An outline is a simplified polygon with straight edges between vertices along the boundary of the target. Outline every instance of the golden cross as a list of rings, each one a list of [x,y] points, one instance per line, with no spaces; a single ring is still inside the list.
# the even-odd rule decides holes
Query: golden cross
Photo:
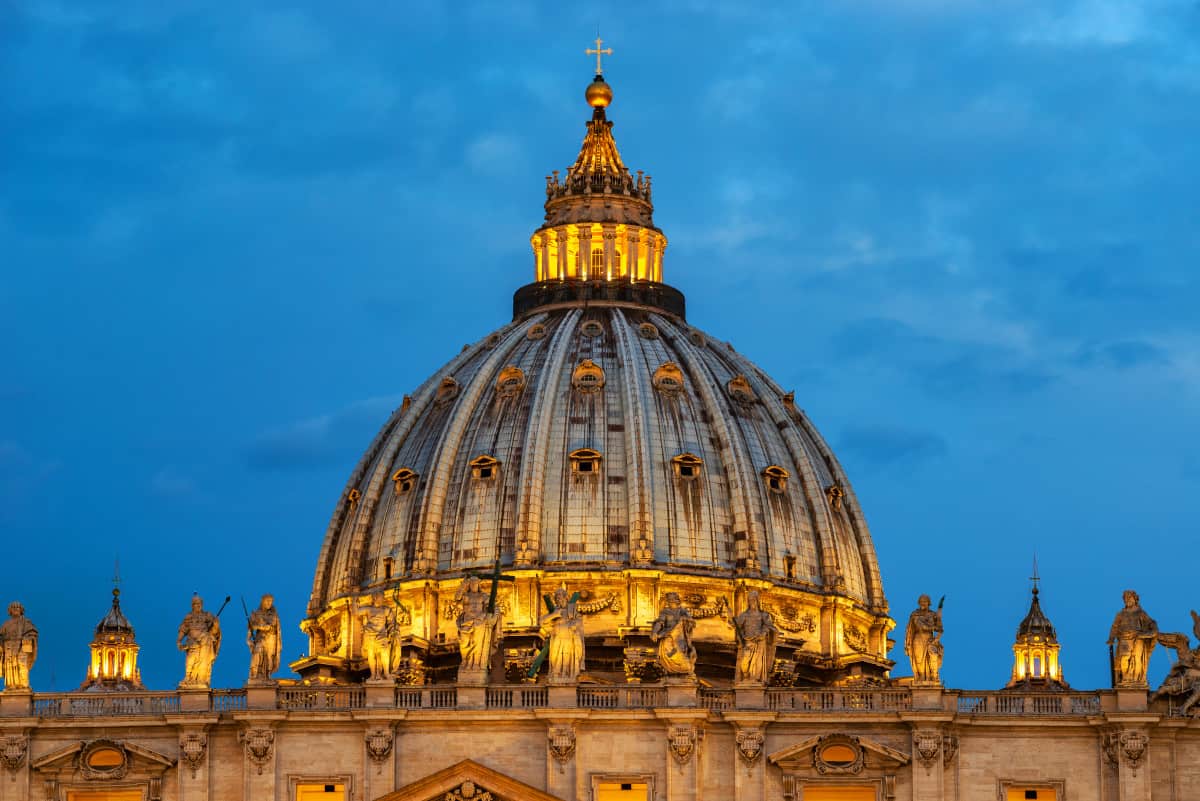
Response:
[[[611,47],[606,49],[601,49],[602,39],[598,37],[595,41],[596,49],[587,48],[584,54],[596,56],[596,76],[602,75],[601,55],[612,55],[613,51]]]

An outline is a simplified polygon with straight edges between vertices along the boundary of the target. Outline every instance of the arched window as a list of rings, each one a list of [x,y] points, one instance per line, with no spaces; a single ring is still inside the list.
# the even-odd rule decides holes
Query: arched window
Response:
[[[418,475],[415,471],[405,467],[403,467],[394,472],[391,478],[394,485],[395,494],[402,495],[409,493],[415,488]]]
[[[480,455],[470,462],[473,479],[480,481],[490,481],[495,479],[498,474],[500,463],[498,460],[488,455]]]
[[[578,475],[596,475],[599,471],[599,465],[601,458],[601,454],[593,449],[586,448],[582,448],[574,451],[569,454],[571,465],[572,473]]]
[[[604,253],[602,247],[594,247],[591,252],[591,276],[596,276],[604,271]]]
[[[778,494],[783,494],[786,492],[787,484],[790,474],[786,469],[775,465],[771,465],[764,469],[762,474],[767,487],[770,492]]]

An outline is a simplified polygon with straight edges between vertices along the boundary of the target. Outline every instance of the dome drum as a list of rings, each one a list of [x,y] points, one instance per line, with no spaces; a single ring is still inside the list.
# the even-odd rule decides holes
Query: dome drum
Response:
[[[618,304],[654,308],[684,320],[686,316],[686,305],[683,293],[665,284],[646,281],[563,281],[535,282],[522,287],[515,292],[513,298],[513,319],[518,320],[538,311],[575,307],[584,304]]]

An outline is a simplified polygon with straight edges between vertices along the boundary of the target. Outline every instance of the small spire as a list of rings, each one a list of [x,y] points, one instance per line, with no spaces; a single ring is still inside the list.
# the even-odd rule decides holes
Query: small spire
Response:
[[[113,606],[115,607],[119,606],[119,600],[120,590],[119,586],[121,581],[119,569],[119,556],[114,559],[114,573],[112,581],[114,586],[112,591],[113,597]]]
[[[1035,596],[1039,593],[1039,588],[1038,584],[1040,580],[1037,561],[1036,550],[1033,557],[1033,574],[1030,578],[1032,585],[1032,591]]]

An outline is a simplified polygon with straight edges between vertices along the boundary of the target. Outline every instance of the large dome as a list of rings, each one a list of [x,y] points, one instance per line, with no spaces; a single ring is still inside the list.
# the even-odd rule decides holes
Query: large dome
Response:
[[[719,681],[732,653],[729,622],[751,588],[760,590],[794,656],[796,680],[833,681],[885,672],[890,621],[870,533],[849,482],[827,445],[784,389],[728,344],[687,324],[682,294],[660,282],[666,238],[653,224],[649,177],[632,177],[620,158],[603,107],[596,107],[579,157],[564,179],[547,177],[546,223],[533,235],[536,281],[515,293],[513,322],[462,351],[403,402],[367,449],[338,502],[320,554],[305,628],[313,654],[294,666],[309,679],[336,680],[362,667],[355,609],[381,590],[390,594],[408,621],[410,652],[436,679],[450,678],[455,635],[451,598],[464,576],[501,566],[510,579],[500,593],[507,645],[536,641],[540,596],[563,583],[580,591],[594,613],[588,617],[589,662],[614,674],[654,618],[664,592],[678,590],[700,620],[702,674]]]

